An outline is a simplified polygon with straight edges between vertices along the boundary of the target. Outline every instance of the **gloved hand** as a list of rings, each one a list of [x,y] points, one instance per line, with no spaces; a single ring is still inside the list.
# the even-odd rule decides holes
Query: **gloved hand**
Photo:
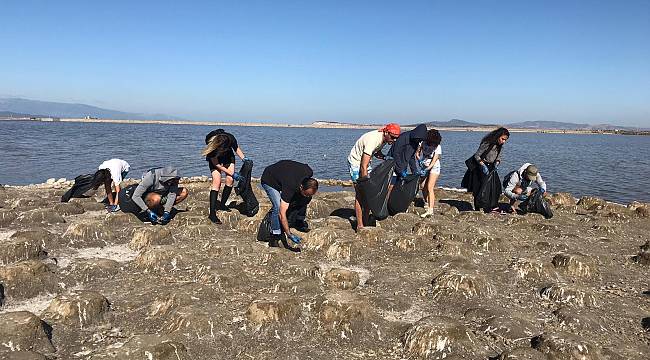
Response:
[[[399,175],[400,178],[405,178],[407,175],[407,171],[405,168]]]
[[[107,212],[112,213],[110,212],[115,212],[119,210],[121,210],[120,209],[119,205],[108,205],[106,208]]]
[[[540,188],[539,190],[541,194],[543,194],[547,191],[543,188]]]
[[[392,160],[395,159],[391,156],[385,155],[384,158],[384,160]]]
[[[302,238],[294,234],[291,234],[288,236],[291,241],[296,244],[300,244],[302,242]]]
[[[161,225],[162,224],[166,224],[171,220],[171,216],[170,212],[165,211],[162,216],[160,220]]]
[[[429,174],[429,170],[424,168],[423,168],[419,170],[419,175],[422,177],[424,177],[428,175]]]
[[[252,161],[247,157],[244,157],[243,160],[244,162],[248,161]]]
[[[238,172],[234,172],[232,176],[232,177],[235,181],[239,181],[243,179],[243,178]]]
[[[518,197],[518,200],[523,201],[527,200],[528,199],[528,195],[524,194],[520,194]]]
[[[483,173],[483,174],[487,175],[489,174],[489,170],[487,166],[485,164],[481,164],[481,169]]]
[[[149,220],[153,223],[157,223],[159,219],[159,218],[155,213],[150,210],[147,210],[147,216]]]

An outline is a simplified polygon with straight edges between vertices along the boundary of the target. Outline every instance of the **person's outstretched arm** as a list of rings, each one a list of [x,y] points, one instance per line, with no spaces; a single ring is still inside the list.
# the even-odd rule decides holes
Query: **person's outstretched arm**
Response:
[[[289,236],[291,233],[287,217],[287,212],[289,205],[290,204],[283,200],[281,200],[280,205],[279,213],[280,223],[285,235]]]
[[[237,147],[236,152],[236,153],[240,158],[240,159],[244,160],[245,156],[243,152],[240,147]]]

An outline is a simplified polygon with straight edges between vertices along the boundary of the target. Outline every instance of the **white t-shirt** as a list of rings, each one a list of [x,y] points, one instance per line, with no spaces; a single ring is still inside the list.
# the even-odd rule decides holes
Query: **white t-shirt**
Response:
[[[119,159],[111,159],[102,163],[98,168],[99,170],[104,169],[108,169],[111,175],[112,181],[114,186],[118,186],[122,181],[122,174],[130,171],[130,165],[126,161]]]
[[[433,158],[436,154],[440,155],[442,154],[441,145],[436,146],[435,149],[431,146],[427,146],[426,142],[420,142],[421,150],[421,155],[423,158],[423,162],[425,166],[429,166]],[[440,156],[434,165],[434,167],[440,167]]]
[[[374,130],[363,134],[356,142],[349,154],[348,161],[352,167],[359,168],[363,154],[372,155],[384,147],[383,138],[384,136],[382,131]]]

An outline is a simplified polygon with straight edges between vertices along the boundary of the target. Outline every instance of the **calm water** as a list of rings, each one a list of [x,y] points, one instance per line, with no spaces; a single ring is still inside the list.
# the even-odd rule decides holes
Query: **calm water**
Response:
[[[107,159],[115,157],[128,161],[132,167],[129,177],[139,177],[144,169],[167,164],[177,166],[184,176],[209,175],[209,170],[201,153],[205,135],[214,127],[186,125],[126,124],[14,122],[2,121],[0,127],[0,183],[17,185],[43,182],[47,179],[64,177],[70,179],[80,174],[93,172],[100,163]],[[505,147],[500,172],[501,176],[527,162],[533,162],[537,164],[547,183],[551,192],[566,191],[578,196],[592,195],[623,203],[635,200],[650,201],[650,137],[632,136],[513,133]],[[347,156],[356,139],[367,130],[288,128],[251,127],[227,127],[226,130],[236,136],[245,154],[255,162],[254,176],[260,176],[264,167],[280,159],[292,159],[310,164],[318,178],[348,179]],[[442,132],[443,148],[442,173],[438,185],[458,188],[465,170],[464,160],[476,150],[483,133],[467,132]]]

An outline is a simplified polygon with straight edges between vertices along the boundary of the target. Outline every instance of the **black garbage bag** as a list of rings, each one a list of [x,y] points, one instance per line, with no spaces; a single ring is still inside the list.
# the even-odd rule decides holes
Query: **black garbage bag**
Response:
[[[261,222],[258,229],[257,238],[258,241],[264,241],[268,242],[272,237],[272,231],[270,218],[272,213],[270,209]]]
[[[388,202],[388,208],[390,215],[394,215],[398,213],[406,212],[409,206],[416,196],[418,191],[419,175],[410,175],[403,179],[402,179],[395,184],[390,194]]]
[[[84,197],[84,194],[92,188],[94,174],[87,174],[85,175],[80,175],[75,178],[74,184],[71,189],[68,190],[61,198],[61,202],[68,202],[72,198],[77,198]]]
[[[478,208],[487,209],[492,209],[498,206],[498,202],[501,194],[502,194],[502,187],[500,179],[497,170],[493,169],[484,177],[479,190],[477,194],[475,194],[475,204]]]
[[[537,213],[543,215],[547,219],[553,218],[553,212],[550,204],[546,200],[541,192],[536,189],[534,189],[528,199],[521,203],[519,207],[522,213]]]
[[[296,194],[289,205],[287,212],[287,220],[290,227],[294,227],[301,225],[305,221],[308,205],[311,201],[311,198],[302,196],[300,194]]]
[[[357,183],[357,189],[362,207],[369,209],[376,219],[381,220],[389,216],[388,209],[388,190],[395,163],[393,159],[383,161],[365,178],[360,178]]]
[[[237,195],[241,196],[243,202],[241,208],[239,209],[241,213],[249,217],[255,216],[259,210],[259,203],[253,191],[251,183],[251,176],[253,165],[252,160],[248,160],[243,163],[239,173],[243,178],[238,183],[235,189]]]

